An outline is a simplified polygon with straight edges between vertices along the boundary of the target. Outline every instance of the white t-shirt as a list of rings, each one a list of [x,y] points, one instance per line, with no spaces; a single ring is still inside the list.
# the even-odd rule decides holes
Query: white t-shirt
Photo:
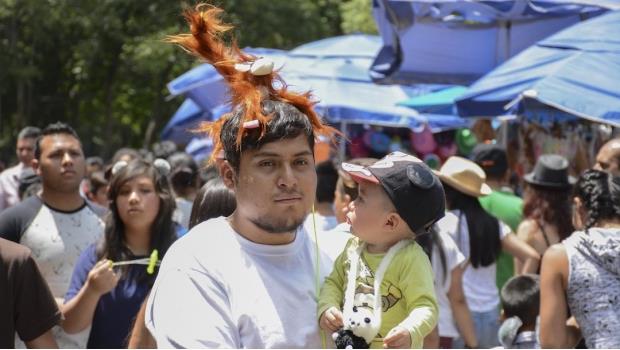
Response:
[[[317,348],[322,347],[317,318],[317,285],[315,268],[316,246],[308,234],[300,227],[294,240],[291,244],[273,246],[254,243],[234,232],[225,218],[220,217],[200,224],[172,245],[166,255],[148,301],[145,322],[160,347],[219,348]],[[334,260],[320,250],[319,278],[320,284],[331,271]]]
[[[496,283],[496,264],[495,262],[487,266],[475,268],[469,263],[463,275],[463,287],[467,302],[469,307],[472,312],[485,312],[490,311],[498,307],[499,303],[499,295]],[[469,235],[467,221],[464,216],[459,220],[460,211],[454,210],[447,213],[437,224],[439,231],[449,234],[453,239],[459,249],[468,261],[470,256],[470,250]],[[511,231],[510,227],[500,221],[500,240],[503,240]]]
[[[432,266],[434,277],[434,283],[436,295],[439,307],[439,318],[438,323],[439,335],[443,337],[458,338],[460,334],[455,324],[451,307],[448,297],[448,293],[451,285],[451,271],[465,261],[465,258],[456,245],[450,235],[440,231],[439,234],[445,258],[445,276],[442,266],[439,247],[434,246],[432,256]]]
[[[337,226],[338,222],[335,216],[324,216],[316,212],[314,215],[316,222],[316,227],[317,231],[327,231],[331,230]],[[303,225],[307,232],[312,233],[314,229],[313,215],[311,212],[307,217]]]

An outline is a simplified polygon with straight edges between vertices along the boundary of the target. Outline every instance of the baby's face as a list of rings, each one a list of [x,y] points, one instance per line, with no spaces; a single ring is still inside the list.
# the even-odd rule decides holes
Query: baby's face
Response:
[[[381,244],[388,238],[385,233],[385,225],[388,215],[395,210],[389,198],[380,185],[364,181],[359,183],[359,194],[357,199],[350,203],[347,215],[347,221],[351,226],[351,230],[353,234],[369,244]]]

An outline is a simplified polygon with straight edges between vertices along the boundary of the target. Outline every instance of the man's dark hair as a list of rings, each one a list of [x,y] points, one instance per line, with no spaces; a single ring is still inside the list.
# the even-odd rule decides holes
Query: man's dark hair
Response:
[[[520,318],[524,325],[532,326],[536,324],[536,319],[539,313],[540,307],[540,284],[538,275],[528,274],[516,276],[507,281],[501,291],[500,295],[502,307],[506,318],[516,316]]]
[[[245,133],[241,143],[241,147],[238,147],[236,141],[239,128],[242,126],[245,112],[240,109],[234,111],[231,117],[224,122],[220,136],[226,159],[235,171],[239,171],[241,153],[248,150],[257,150],[266,144],[285,139],[292,139],[297,137],[302,134],[306,136],[310,149],[314,150],[314,134],[312,125],[309,119],[293,105],[280,101],[266,100],[262,102],[263,114],[272,116],[271,120],[267,123],[264,135],[261,138],[261,128],[251,129]]]
[[[20,131],[18,135],[18,139],[22,139],[29,138],[35,139],[39,137],[41,134],[41,129],[37,127],[30,126],[26,126],[28,127],[25,127]]]
[[[76,139],[81,143],[79,136],[73,128],[67,124],[62,122],[58,122],[47,125],[43,130],[40,135],[37,139],[35,144],[34,157],[35,159],[39,160],[41,155],[41,140],[45,137],[51,135],[63,134],[72,136]]]
[[[333,203],[335,195],[336,184],[338,180],[338,173],[331,161],[325,161],[320,163],[316,165],[317,178],[317,182],[316,199],[319,204],[325,202],[329,203]]]

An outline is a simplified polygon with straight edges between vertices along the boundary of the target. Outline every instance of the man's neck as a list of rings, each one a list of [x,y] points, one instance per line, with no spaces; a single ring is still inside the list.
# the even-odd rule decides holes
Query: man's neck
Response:
[[[236,210],[228,220],[233,230],[235,230],[238,234],[255,243],[267,245],[280,245],[289,244],[295,240],[296,231],[285,233],[271,233],[263,230],[258,227],[252,222],[246,218],[242,217]]]
[[[316,212],[322,216],[334,216],[335,214],[333,208],[332,203],[326,202],[322,202],[318,203],[315,203],[315,208]]]
[[[80,196],[79,191],[76,191],[72,193],[57,192],[49,189],[44,188],[42,191],[40,196],[44,203],[49,206],[55,209],[68,212],[74,211],[78,209],[83,206],[85,202],[84,198]]]

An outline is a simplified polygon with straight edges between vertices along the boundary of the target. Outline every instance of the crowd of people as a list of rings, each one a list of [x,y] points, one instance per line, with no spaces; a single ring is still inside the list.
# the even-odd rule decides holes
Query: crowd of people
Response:
[[[510,188],[506,151],[496,144],[479,144],[468,158],[452,156],[436,171],[414,156],[396,151],[380,159],[352,159],[337,165],[331,161],[315,164],[313,150],[316,137],[335,133],[315,114],[310,97],[273,84],[279,77],[270,63],[245,55],[219,41],[226,27],[219,20],[220,9],[199,7],[186,13],[193,35],[180,35],[169,39],[214,64],[227,81],[233,102],[233,113],[204,127],[214,141],[212,165],[205,169],[170,143],[160,143],[149,152],[122,148],[107,163],[99,157],[85,157],[80,138],[71,126],[60,122],[42,128],[26,127],[18,134],[16,148],[19,164],[0,173],[0,310],[0,347],[91,348],[324,348],[328,347],[417,348],[459,348],[620,347],[620,155],[620,138],[609,141],[599,152],[595,164],[576,179],[570,176],[568,160],[556,154],[543,155],[523,180],[526,185],[523,201]],[[515,275],[506,281],[497,278],[500,269]]]

